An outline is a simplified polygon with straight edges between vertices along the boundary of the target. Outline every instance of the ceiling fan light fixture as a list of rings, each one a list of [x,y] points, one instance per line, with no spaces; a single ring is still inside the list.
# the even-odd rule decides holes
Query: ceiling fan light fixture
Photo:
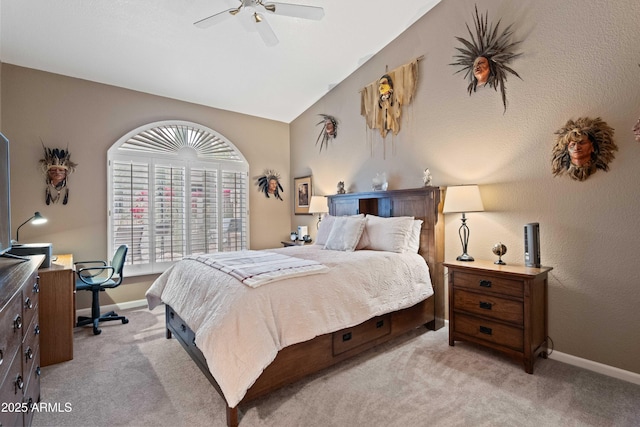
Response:
[[[263,4],[264,7],[267,11],[274,12],[276,11],[276,5],[274,4],[268,3],[270,4]]]
[[[229,12],[230,14],[235,16],[236,15],[241,11],[242,6],[241,6],[236,9],[229,10]]]
[[[256,12],[254,12],[254,19],[256,23],[258,23],[262,22],[262,17]]]

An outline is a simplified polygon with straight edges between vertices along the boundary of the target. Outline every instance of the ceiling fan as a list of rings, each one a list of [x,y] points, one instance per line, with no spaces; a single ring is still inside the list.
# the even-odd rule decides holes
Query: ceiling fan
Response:
[[[267,21],[264,12],[278,15],[294,17],[315,20],[320,20],[324,15],[324,10],[322,7],[285,3],[278,3],[274,2],[264,3],[263,0],[239,0],[240,4],[237,8],[231,8],[202,19],[194,23],[195,27],[206,28],[219,23],[231,16],[239,16],[243,25],[245,25],[249,31],[257,31],[267,46],[275,46],[278,42],[278,38]]]

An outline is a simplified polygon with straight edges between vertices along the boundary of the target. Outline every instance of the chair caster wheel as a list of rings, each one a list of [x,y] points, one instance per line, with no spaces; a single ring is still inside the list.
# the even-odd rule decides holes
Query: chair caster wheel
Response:
[[[125,318],[123,319],[122,320],[122,324],[126,324],[129,323],[129,320]]]

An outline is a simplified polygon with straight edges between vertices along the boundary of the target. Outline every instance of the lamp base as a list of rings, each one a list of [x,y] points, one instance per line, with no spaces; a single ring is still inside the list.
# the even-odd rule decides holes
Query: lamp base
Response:
[[[456,260],[461,261],[466,261],[470,262],[474,261],[474,258],[466,253],[464,253],[456,258]]]

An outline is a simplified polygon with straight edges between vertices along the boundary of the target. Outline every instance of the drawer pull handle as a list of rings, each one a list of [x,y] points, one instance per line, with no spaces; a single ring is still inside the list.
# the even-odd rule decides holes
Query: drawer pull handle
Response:
[[[492,335],[492,329],[488,327],[482,326],[480,326],[479,331],[484,334],[488,335]]]
[[[481,309],[492,310],[492,303],[479,301],[479,306]]]
[[[170,312],[170,318],[173,320],[175,316],[175,314],[172,310],[172,312]]]
[[[479,286],[487,288],[491,288],[492,286],[492,282],[489,280],[480,280],[479,282]]]
[[[22,319],[20,315],[19,315],[15,318],[14,323],[14,329],[21,329],[22,327]]]
[[[40,333],[40,329],[38,324],[36,324],[34,328],[34,335],[39,335]]]
[[[0,365],[2,365],[4,357],[4,353],[2,349],[0,349]]]
[[[376,322],[376,328],[380,328],[384,326],[384,320],[380,320]]]
[[[18,390],[22,390],[24,386],[24,382],[22,376],[18,375],[15,381],[15,386],[16,390],[15,392],[17,395],[18,391]]]
[[[35,293],[39,293],[39,284],[37,281],[35,284],[34,282],[33,288],[33,292]]]
[[[29,297],[28,296],[25,300],[25,308],[27,309],[31,309],[33,308],[33,304]]]
[[[36,371],[35,371],[37,376],[40,376],[41,374],[41,369],[39,365],[36,369]]]
[[[351,340],[352,336],[352,335],[350,332],[348,333],[343,334],[342,339],[343,343],[344,342]]]
[[[25,352],[25,361],[29,361],[30,360],[34,357],[32,349],[29,347]]]
[[[181,330],[183,333],[186,332],[186,328],[187,329],[185,325],[183,324],[181,324]]]

